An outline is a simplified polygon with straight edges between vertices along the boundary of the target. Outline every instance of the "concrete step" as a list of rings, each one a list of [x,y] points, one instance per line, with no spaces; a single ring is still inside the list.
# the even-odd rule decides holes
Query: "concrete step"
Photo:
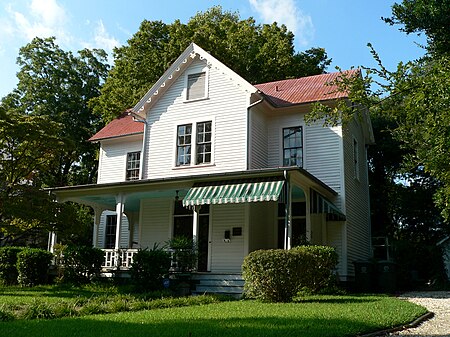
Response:
[[[210,286],[205,286],[199,285],[201,286],[197,286],[195,292],[200,293],[223,293],[242,294],[244,288],[240,287],[230,287]]]
[[[244,280],[230,280],[202,279],[203,280],[199,280],[201,285],[206,286],[220,286],[239,287],[243,287],[244,285]]]
[[[207,273],[196,273],[192,275],[192,279],[197,280],[207,279],[212,280],[243,280],[241,274],[233,274]]]

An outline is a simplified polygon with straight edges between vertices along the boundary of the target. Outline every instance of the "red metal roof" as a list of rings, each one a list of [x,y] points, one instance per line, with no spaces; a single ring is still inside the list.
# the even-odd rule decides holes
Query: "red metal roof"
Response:
[[[344,74],[346,76],[355,76],[359,73],[359,69],[343,71],[342,73],[338,72],[305,77],[294,79],[283,80],[255,85],[255,87],[268,97],[273,104],[277,106],[287,106],[295,104],[307,103],[327,100],[348,97],[348,94],[344,92],[336,92],[337,86],[330,83],[337,79]]]
[[[143,133],[144,127],[143,123],[134,121],[132,116],[128,114],[128,110],[119,117],[115,119],[109,123],[98,132],[89,139],[89,141],[97,141],[109,138],[118,137],[128,135]]]

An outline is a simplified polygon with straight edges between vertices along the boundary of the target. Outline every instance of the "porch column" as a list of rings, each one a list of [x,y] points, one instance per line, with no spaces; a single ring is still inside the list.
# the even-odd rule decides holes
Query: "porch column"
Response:
[[[124,198],[123,194],[120,194],[116,196],[116,212],[117,216],[116,229],[115,248],[116,252],[120,247],[120,235],[121,231],[123,214],[125,197]]]
[[[285,228],[284,245],[284,249],[287,250],[291,249],[292,233],[292,225],[291,217],[292,219],[291,204],[291,196],[292,192],[291,185],[290,183],[287,175],[285,175],[286,180],[285,183],[286,192],[285,205]]]
[[[193,236],[192,238],[194,242],[197,242],[198,238],[198,229],[199,211],[201,207],[202,206],[194,206],[193,209]]]

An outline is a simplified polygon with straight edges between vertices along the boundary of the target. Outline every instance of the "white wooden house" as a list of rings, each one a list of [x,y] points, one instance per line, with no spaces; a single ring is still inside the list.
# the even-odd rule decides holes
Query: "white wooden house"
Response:
[[[328,83],[341,74],[333,73],[256,85],[252,85],[197,45],[191,44],[154,85],[134,108],[106,126],[89,140],[100,145],[98,184],[58,188],[53,191],[61,203],[68,200],[92,206],[95,212],[94,245],[105,250],[105,267],[112,267],[119,261],[125,270],[137,249],[162,244],[175,235],[189,235],[197,240],[200,252],[197,272],[211,275],[239,274],[244,257],[250,252],[259,249],[282,248],[288,249],[304,240],[335,247],[339,255],[338,274],[344,281],[353,275],[353,261],[371,257],[368,181],[366,147],[374,141],[370,120],[364,113],[345,126],[323,127],[322,123],[306,125],[304,119],[313,102],[319,101],[331,105],[346,97],[345,93],[338,93]],[[348,71],[349,75],[357,75],[357,71]]]

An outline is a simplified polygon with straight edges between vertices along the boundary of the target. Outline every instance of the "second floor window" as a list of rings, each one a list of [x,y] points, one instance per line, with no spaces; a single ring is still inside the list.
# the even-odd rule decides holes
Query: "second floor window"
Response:
[[[181,166],[190,165],[191,159],[191,148],[192,128],[192,124],[182,125],[178,126],[177,131],[177,160],[176,165]]]
[[[301,125],[296,127],[283,128],[283,166],[296,166],[303,167],[303,142],[302,129]]]
[[[212,133],[211,126],[211,121],[206,122],[202,122],[197,124],[196,159],[196,164],[202,164],[211,162],[211,137]]]
[[[127,161],[126,176],[126,180],[135,180],[139,179],[140,167],[140,151],[136,151],[138,152],[131,152],[127,154]]]
[[[212,159],[212,121],[205,121],[192,124],[179,125],[177,128],[177,143],[176,166],[190,166],[191,164],[198,165],[211,163]]]

